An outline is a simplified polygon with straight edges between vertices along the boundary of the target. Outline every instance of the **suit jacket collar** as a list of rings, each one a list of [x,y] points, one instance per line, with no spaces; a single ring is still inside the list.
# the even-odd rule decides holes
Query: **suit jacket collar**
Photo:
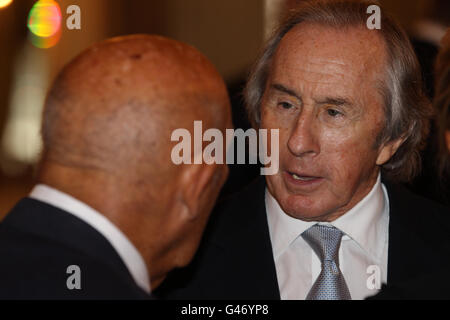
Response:
[[[119,277],[128,282],[135,283],[134,280],[120,257],[108,241],[92,227],[76,217],[60,209],[40,201],[29,198],[25,198],[18,203],[8,215],[2,223],[6,226],[12,227],[33,235],[51,240],[72,249],[75,249],[89,256],[93,259],[105,264],[116,273]]]
[[[110,220],[105,216],[87,204],[79,200],[68,194],[44,184],[38,184],[33,189],[29,197],[36,200],[46,203],[69,213],[88,224],[103,236],[111,245],[127,267],[138,285],[147,292],[151,292],[148,272],[146,264],[141,254],[127,236]]]

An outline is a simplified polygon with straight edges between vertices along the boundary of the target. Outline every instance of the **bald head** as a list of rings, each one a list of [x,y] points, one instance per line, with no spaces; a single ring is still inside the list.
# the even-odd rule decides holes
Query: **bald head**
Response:
[[[216,128],[224,132],[227,127],[231,127],[231,117],[228,96],[222,79],[213,66],[203,55],[191,46],[159,36],[138,35],[112,39],[93,46],[79,56],[66,66],[57,78],[49,93],[45,106],[43,127],[44,149],[43,159],[39,177],[40,181],[65,192],[86,203],[104,215],[123,231],[139,250],[147,264],[153,288],[161,282],[167,272],[178,266],[184,266],[189,262],[197,248],[210,211],[226,178],[227,169],[225,165],[175,165],[171,159],[171,150],[177,143],[171,140],[172,131],[182,128],[194,131],[194,120],[202,120],[203,129]]]
[[[130,163],[137,164],[148,152],[167,156],[160,158],[153,157],[154,161],[166,163],[170,161],[170,153],[163,150],[169,146],[170,134],[176,128],[192,126],[193,120],[202,119],[205,126],[222,128],[230,116],[226,90],[221,78],[213,66],[202,54],[192,47],[179,42],[158,36],[137,35],[112,39],[93,46],[76,58],[61,72],[49,94],[45,108],[43,131],[45,152],[49,159],[65,164],[96,167],[107,170],[117,170],[117,166]]]

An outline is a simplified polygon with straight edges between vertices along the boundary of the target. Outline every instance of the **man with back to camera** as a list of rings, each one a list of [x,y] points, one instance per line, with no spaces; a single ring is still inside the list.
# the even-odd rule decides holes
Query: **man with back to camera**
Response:
[[[279,129],[279,173],[259,179],[245,190],[220,204],[208,226],[204,243],[192,265],[185,272],[172,275],[175,285],[167,284],[164,293],[168,298],[223,299],[306,299],[310,300],[347,299],[363,299],[377,293],[382,283],[393,284],[406,282],[423,273],[430,273],[450,264],[450,212],[445,208],[410,193],[393,182],[409,181],[420,169],[418,153],[425,139],[431,110],[429,102],[424,94],[419,66],[406,34],[385,11],[381,10],[381,29],[367,28],[368,6],[378,4],[365,1],[308,1],[301,5],[281,26],[266,46],[249,77],[245,93],[248,114],[255,128]],[[420,297],[434,296],[432,292],[420,292]]]
[[[59,75],[49,93],[45,107],[42,130],[44,145],[43,157],[38,174],[38,184],[27,198],[21,200],[0,225],[0,299],[146,299],[153,290],[158,287],[171,269],[184,266],[190,262],[198,245],[210,211],[227,175],[227,167],[223,165],[174,165],[171,160],[171,149],[175,143],[170,142],[171,132],[180,127],[193,131],[193,120],[203,120],[203,126],[224,130],[231,125],[230,107],[225,86],[220,76],[210,62],[199,52],[191,46],[159,36],[137,35],[116,38],[94,45],[68,64]]]

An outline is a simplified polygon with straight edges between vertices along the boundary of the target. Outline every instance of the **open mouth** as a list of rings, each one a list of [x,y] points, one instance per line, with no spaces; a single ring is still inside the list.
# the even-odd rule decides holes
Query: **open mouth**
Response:
[[[309,175],[303,174],[291,172],[288,172],[288,173],[294,180],[305,181],[310,181],[318,179],[322,178],[320,177]]]
[[[324,179],[321,177],[315,176],[304,173],[297,173],[286,171],[285,174],[288,183],[293,186],[304,187],[311,187],[316,186]]]
[[[319,177],[309,176],[301,176],[294,173],[290,173],[292,177],[296,180],[305,181],[310,181],[314,180],[319,179]]]

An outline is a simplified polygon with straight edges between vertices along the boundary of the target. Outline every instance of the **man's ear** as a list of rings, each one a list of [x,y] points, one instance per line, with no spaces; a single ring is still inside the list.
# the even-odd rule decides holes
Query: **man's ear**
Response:
[[[184,204],[187,208],[189,219],[195,219],[199,213],[200,209],[199,206],[201,203],[200,199],[206,188],[208,188],[217,178],[217,171],[218,169],[216,165],[198,164],[192,164],[190,165],[186,165],[181,175],[181,179],[180,179]]]
[[[376,164],[380,166],[388,162],[398,149],[403,143],[406,139],[406,137],[403,137],[396,139],[383,144],[379,152],[376,162]]]

